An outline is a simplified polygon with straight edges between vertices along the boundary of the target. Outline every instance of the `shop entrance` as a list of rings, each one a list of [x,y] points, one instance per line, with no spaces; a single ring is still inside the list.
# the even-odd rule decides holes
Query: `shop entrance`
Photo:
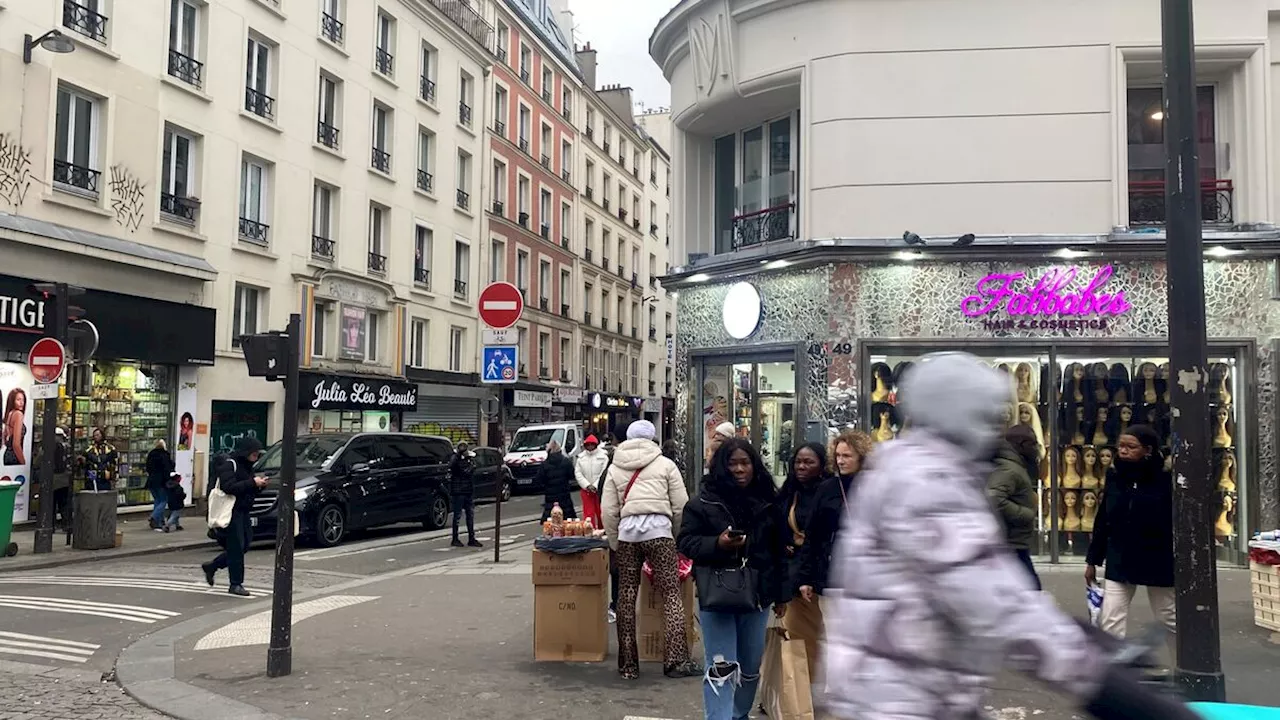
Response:
[[[805,427],[798,416],[796,359],[793,351],[764,356],[756,355],[749,360],[742,358],[709,356],[698,361],[699,394],[697,406],[701,413],[701,431],[695,435],[699,463],[706,463],[706,449],[716,427],[725,422],[733,423],[737,436],[750,441],[761,453],[778,487],[785,479],[790,456],[801,436],[796,429]]]
[[[1008,376],[1010,385],[1007,424],[1029,426],[1039,440],[1041,452],[1036,482],[1039,499],[1032,551],[1043,560],[1083,562],[1091,539],[1098,502],[1115,456],[1115,441],[1128,425],[1146,424],[1157,430],[1169,459],[1172,430],[1167,346],[1077,344],[1069,341],[1048,345],[1004,340],[981,345],[970,342],[863,344],[861,365],[869,375],[863,380],[865,426],[876,443],[892,441],[907,420],[897,411],[898,385],[920,354],[958,349],[977,355]],[[1210,398],[1213,427],[1212,473],[1218,484],[1218,517],[1214,530],[1221,561],[1242,562],[1245,555],[1243,540],[1257,520],[1249,488],[1258,486],[1252,476],[1255,440],[1236,422],[1253,414],[1249,359],[1257,356],[1251,343],[1210,343]]]

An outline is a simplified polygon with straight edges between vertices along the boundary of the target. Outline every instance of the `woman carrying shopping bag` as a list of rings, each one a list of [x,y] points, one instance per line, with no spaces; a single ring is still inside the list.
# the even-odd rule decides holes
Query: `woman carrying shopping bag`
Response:
[[[792,457],[787,478],[782,487],[776,506],[786,525],[784,532],[785,543],[786,589],[794,596],[798,596],[804,581],[802,574],[802,552],[807,542],[807,535],[817,514],[827,462],[827,451],[820,443],[809,443],[800,447]],[[803,601],[789,604],[789,611],[781,623],[791,638],[804,641],[810,679],[816,677],[819,653],[819,642],[823,634],[823,618],[819,603]]]

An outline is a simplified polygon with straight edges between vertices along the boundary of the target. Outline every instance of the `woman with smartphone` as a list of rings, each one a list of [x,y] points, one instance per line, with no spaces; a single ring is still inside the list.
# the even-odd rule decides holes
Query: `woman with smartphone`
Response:
[[[677,542],[680,551],[693,561],[707,669],[703,684],[705,720],[734,720],[749,716],[757,692],[770,605],[780,618],[785,614],[789,597],[783,560],[785,549],[784,526],[775,501],[775,485],[758,451],[742,438],[726,439],[710,460],[709,473],[698,496],[686,504]]]

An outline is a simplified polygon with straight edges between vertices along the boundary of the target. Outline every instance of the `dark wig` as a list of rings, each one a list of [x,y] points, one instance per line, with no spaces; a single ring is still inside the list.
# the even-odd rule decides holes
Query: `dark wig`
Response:
[[[734,497],[755,498],[767,503],[773,502],[776,497],[776,491],[772,475],[765,466],[762,457],[756,448],[743,438],[732,438],[724,441],[712,457],[709,466],[708,483],[715,492],[728,502]],[[753,477],[747,488],[740,488],[729,469],[729,459],[736,450],[741,450],[747,454],[753,466]]]

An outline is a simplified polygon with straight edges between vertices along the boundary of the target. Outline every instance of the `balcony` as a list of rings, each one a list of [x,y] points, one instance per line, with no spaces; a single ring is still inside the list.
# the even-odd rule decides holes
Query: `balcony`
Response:
[[[649,230],[650,234],[656,237],[658,230],[658,224],[651,224]]]
[[[634,326],[630,328],[630,334],[632,339],[638,339],[638,329]]]
[[[493,200],[491,212],[496,215],[505,216],[505,207],[504,203],[500,200]]]
[[[337,241],[318,235],[313,235],[311,243],[311,253],[313,257],[325,260],[333,260]]]
[[[167,71],[169,75],[197,88],[202,87],[202,77],[203,63],[174,50],[169,50]]]
[[[624,323],[620,322],[616,322],[616,330],[617,334],[622,335],[624,334]]]
[[[609,271],[610,265],[610,261],[608,257],[604,256],[601,260],[601,266],[605,271]]]
[[[638,273],[634,272],[631,275],[631,280],[630,280],[632,288],[636,288],[639,284],[638,279]]]
[[[664,394],[667,396],[672,396],[672,383],[668,382],[664,384],[665,390]]]
[[[648,340],[657,342],[657,335],[656,328],[650,327],[648,334]]]
[[[601,330],[608,330],[609,325],[609,321],[607,317],[601,317]]]
[[[544,168],[549,170],[551,167],[551,158],[547,155],[543,154],[540,158],[540,163]]]
[[[625,279],[625,271],[622,262],[620,262],[617,267],[616,273],[620,279]]]
[[[344,23],[327,13],[322,13],[321,22],[321,35],[336,45],[342,45],[344,41]]]
[[[528,154],[529,152],[529,142],[527,138],[521,137],[518,141],[518,147],[521,152]]]
[[[258,90],[251,87],[246,87],[245,98],[245,110],[253,114],[268,120],[274,120],[274,98],[273,98]]]
[[[650,183],[656,186],[656,178],[657,180],[656,172],[651,171],[650,175],[649,176]]]
[[[339,129],[332,125],[322,121],[318,121],[317,136],[318,143],[333,150],[339,149]]]
[[[240,239],[261,245],[268,245],[269,225],[252,219],[241,217],[239,220],[239,235]]]
[[[542,224],[540,227],[540,234],[543,239],[549,240],[550,230],[551,232],[551,226],[548,224]]]
[[[518,224],[523,227],[527,229],[529,226],[529,222],[530,218],[529,213],[525,212],[520,212],[518,215]]]
[[[546,297],[539,297],[539,310],[547,313],[549,306],[549,299]]]
[[[370,273],[385,274],[387,261],[387,256],[370,251],[367,255],[367,267]]]
[[[383,173],[390,173],[391,158],[389,153],[377,147],[371,148],[371,167]]]
[[[632,225],[633,229],[638,230],[640,229],[641,223],[640,219],[637,217],[632,219]]]
[[[530,81],[530,71],[526,68],[522,68],[519,72],[520,79],[524,84],[529,85]]]
[[[587,186],[584,190],[585,197],[589,200],[593,200],[594,191],[591,186]]]
[[[752,247],[774,241],[794,239],[793,219],[797,208],[794,202],[734,217],[732,223],[733,242],[732,246],[734,250]]]
[[[601,200],[601,205],[603,209],[607,211],[611,209],[611,202],[609,198],[606,197]]]
[[[552,94],[549,88],[544,88],[541,95],[544,101],[548,104],[553,104]]]
[[[527,367],[525,363],[520,363],[519,365],[518,372],[521,377],[527,377],[528,373],[527,372]]]
[[[54,183],[79,194],[86,194],[96,198],[99,192],[100,172],[96,170],[55,159],[53,171],[53,179]]]
[[[627,210],[621,207],[619,207],[617,211],[617,217],[621,220],[625,222],[627,218],[628,214]]]
[[[582,321],[584,325],[592,325],[592,313],[589,311],[584,311],[583,316],[583,321]]]
[[[570,249],[570,239],[566,236],[562,236],[560,244],[563,249]]]
[[[375,48],[375,66],[378,72],[389,77],[393,75],[393,68],[394,56],[384,48]]]
[[[593,250],[590,246],[584,249],[584,258],[587,262],[591,262],[593,258]]]
[[[594,135],[594,130],[592,126],[587,126],[585,130],[586,137],[589,139],[592,139]]]
[[[571,172],[567,169],[563,169],[561,175],[562,181],[567,184],[571,184]]]
[[[561,112],[562,116],[565,120],[571,120],[572,114],[572,106],[565,104],[562,108]]]
[[[652,381],[648,381],[648,395],[653,396],[656,391],[656,382],[651,380]]]
[[[649,279],[649,287],[656,289],[657,287],[657,277],[652,273],[655,272],[651,270],[651,275]]]
[[[562,369],[560,373],[560,383],[569,383],[570,379],[569,372]]]
[[[454,284],[454,295],[465,298],[468,293],[468,283],[464,280],[455,279]]]
[[[190,226],[194,226],[197,212],[200,206],[199,200],[162,192],[160,196],[160,209],[164,219]]]
[[[1129,221],[1131,226],[1162,226],[1166,224],[1165,181],[1129,181]],[[1234,221],[1233,207],[1234,189],[1232,180],[1221,179],[1217,180],[1202,180],[1200,184],[1201,195],[1200,200],[1201,222],[1207,225],[1232,225]]]
[[[625,169],[626,165],[625,156],[619,153],[618,160],[618,164]]]
[[[420,98],[426,102],[434,104],[436,100],[436,82],[425,76],[420,76]]]
[[[506,126],[504,122],[500,120],[494,122],[494,130],[495,134],[505,138],[506,136]]]
[[[417,188],[428,193],[434,192],[433,174],[425,170],[419,169],[416,172],[416,184]]]
[[[470,206],[470,198],[469,193],[459,188],[456,192],[456,206],[460,209],[465,210],[469,210]]]
[[[105,42],[106,27],[108,20],[106,16],[92,10],[72,0],[63,0],[63,26],[93,40],[101,43]]]
[[[423,267],[414,267],[414,281],[416,285],[424,289],[430,290],[430,269]]]
[[[468,0],[430,0],[431,4],[438,8],[447,18],[475,40],[483,47],[489,47],[492,43],[493,27],[480,16],[471,6]]]
[[[550,371],[548,367],[544,366],[539,366],[539,378],[546,379],[550,379]]]
[[[498,48],[495,53],[495,55],[500,63],[506,64],[509,58],[508,52],[506,48]]]
[[[603,143],[603,150],[605,154],[609,154],[610,152],[611,144],[607,141]]]
[[[472,127],[472,109],[466,102],[459,102],[459,123],[468,128]]]
[[[560,315],[565,318],[568,318],[570,314],[570,306],[567,304],[561,304],[560,311]]]

